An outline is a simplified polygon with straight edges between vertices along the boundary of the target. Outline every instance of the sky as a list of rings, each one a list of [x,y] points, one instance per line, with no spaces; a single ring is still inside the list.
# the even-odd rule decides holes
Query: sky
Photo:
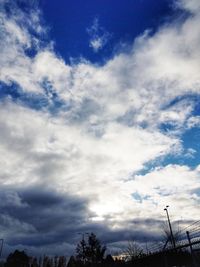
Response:
[[[199,219],[200,189],[200,73],[200,0],[123,0],[86,0],[50,1],[0,0],[0,177],[0,238],[4,239],[3,257],[15,249],[26,249],[27,253],[34,255],[71,255],[81,237],[79,233],[94,232],[108,248],[108,252],[115,253],[122,250],[128,240],[134,240],[140,244],[161,239],[162,227],[167,218],[163,208],[168,204],[172,222],[178,222],[181,227]]]

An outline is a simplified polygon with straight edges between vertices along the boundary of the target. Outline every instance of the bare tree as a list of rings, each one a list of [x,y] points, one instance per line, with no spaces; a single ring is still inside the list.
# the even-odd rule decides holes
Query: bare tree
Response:
[[[130,260],[133,261],[133,260],[138,258],[142,256],[144,254],[143,251],[143,250],[135,241],[131,240],[130,242],[129,240],[126,248],[123,252],[126,258],[126,260]]]
[[[164,225],[163,226],[162,228],[163,232],[163,236],[164,248],[170,245],[172,248],[173,246],[173,240],[174,238],[175,245],[177,245],[181,238],[181,230],[179,224],[175,225],[174,223],[173,227],[172,232],[173,230],[173,239],[172,238],[170,230],[167,222],[166,222],[162,224]]]

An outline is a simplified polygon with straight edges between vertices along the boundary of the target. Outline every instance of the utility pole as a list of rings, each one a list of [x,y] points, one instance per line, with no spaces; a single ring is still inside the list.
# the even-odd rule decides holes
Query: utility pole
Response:
[[[172,239],[173,248],[176,249],[175,239],[174,238],[171,224],[168,211],[169,206],[167,205],[164,209],[165,212],[166,210],[166,213],[168,221],[170,231],[171,241]]]

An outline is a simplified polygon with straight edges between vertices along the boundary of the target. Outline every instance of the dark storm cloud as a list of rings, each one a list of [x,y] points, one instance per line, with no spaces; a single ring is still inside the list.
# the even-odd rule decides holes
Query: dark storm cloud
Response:
[[[15,189],[3,187],[0,192],[0,209],[1,217],[0,226],[1,228],[7,224],[7,229],[4,229],[4,235],[7,236],[7,241],[11,244],[15,244],[19,243],[27,245],[39,245],[62,242],[67,240],[73,238],[74,232],[75,231],[85,224],[85,219],[89,214],[87,207],[87,200],[59,193],[50,189],[46,189],[38,187],[31,188],[14,190]],[[16,228],[16,224],[18,224],[18,230],[15,236],[8,234],[17,229]],[[16,229],[11,229],[13,227]]]
[[[131,222],[127,222],[127,226],[121,227],[121,228],[117,230],[105,229],[102,231],[102,237],[101,235],[102,241],[103,239],[105,243],[116,243],[124,241],[133,240],[138,242],[142,242],[145,240],[143,239],[148,240],[155,241],[160,240],[162,233],[162,227],[163,221],[151,219],[147,220],[145,219],[141,219],[139,220],[135,220]],[[138,230],[139,225],[140,229]],[[160,229],[160,231],[157,230]]]
[[[107,245],[133,239],[139,242],[143,241],[145,237],[151,239],[158,239],[154,232],[146,234],[148,229],[160,223],[160,221],[149,220],[145,221],[142,220],[138,221],[130,222],[129,226],[116,230],[110,229],[107,222],[91,222],[88,218],[92,216],[87,207],[88,203],[86,199],[81,198],[67,194],[60,193],[50,188],[44,188],[38,185],[38,186],[20,189],[16,189],[9,187],[2,187],[0,191],[0,229],[7,245],[14,247],[21,245],[25,247],[31,247],[36,249],[42,247],[47,247],[51,245],[58,246],[62,245],[64,243],[72,247],[76,244],[81,237],[78,233],[93,232],[101,239],[103,243]],[[138,224],[147,226],[143,231],[138,231],[136,227]]]

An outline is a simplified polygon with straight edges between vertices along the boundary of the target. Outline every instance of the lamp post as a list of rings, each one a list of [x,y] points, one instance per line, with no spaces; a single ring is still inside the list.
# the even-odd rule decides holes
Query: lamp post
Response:
[[[171,241],[172,239],[173,248],[176,249],[175,240],[173,234],[172,228],[169,216],[168,210],[169,206],[167,205],[164,209],[165,212],[166,210],[166,213],[168,221],[170,231]]]

